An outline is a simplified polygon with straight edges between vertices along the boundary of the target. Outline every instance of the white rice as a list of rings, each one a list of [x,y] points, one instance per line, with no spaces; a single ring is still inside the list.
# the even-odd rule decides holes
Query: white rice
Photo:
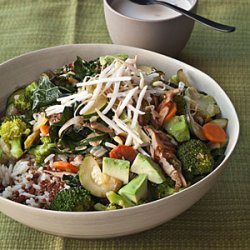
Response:
[[[10,184],[11,180],[11,174],[13,169],[13,165],[11,165],[8,167],[4,165],[1,164],[0,167],[0,185],[2,185],[4,187],[8,186]]]
[[[15,165],[11,165],[8,167],[4,165],[0,165],[0,196],[30,206],[44,208],[48,208],[49,205],[58,191],[67,187],[60,177],[51,175],[51,174],[43,172],[43,168],[36,168],[31,165],[30,161],[24,160],[19,160]]]

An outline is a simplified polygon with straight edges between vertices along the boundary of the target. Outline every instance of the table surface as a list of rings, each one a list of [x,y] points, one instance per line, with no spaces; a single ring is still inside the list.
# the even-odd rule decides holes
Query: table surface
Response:
[[[249,138],[250,107],[249,102],[250,90],[249,86],[250,72],[250,20],[249,15],[250,9],[249,0],[200,0],[198,10],[200,14],[223,23],[237,26],[236,32],[227,34],[214,31],[196,23],[193,33],[186,47],[180,55],[179,59],[207,73],[219,82],[231,99],[235,106],[239,116],[241,127],[241,133],[238,145],[223,175],[212,189],[197,203],[187,211],[176,218],[154,229],[138,234],[115,239],[99,240],[77,240],[58,237],[36,231],[16,222],[0,213],[0,249],[26,249],[46,250],[79,249],[199,249],[250,249],[250,157],[248,144]],[[102,1],[98,0],[38,0],[34,1],[28,0],[19,1],[9,0],[0,0],[0,62],[29,51],[63,44],[84,43],[111,43],[105,24]]]

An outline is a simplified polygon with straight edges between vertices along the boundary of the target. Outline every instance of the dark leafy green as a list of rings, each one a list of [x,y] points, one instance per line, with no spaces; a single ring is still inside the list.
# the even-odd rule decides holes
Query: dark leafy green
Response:
[[[87,62],[83,60],[79,57],[77,57],[77,59],[74,63],[74,70],[76,78],[80,79],[78,80],[83,80],[85,76],[91,76],[100,72],[101,66],[99,60],[99,58],[95,60]]]
[[[65,175],[64,173],[63,178],[64,182],[71,187],[80,187],[81,185],[79,178],[79,175],[74,176],[72,175]]]
[[[211,151],[211,155],[213,156],[215,164],[214,162],[214,168],[218,166],[224,159],[225,158],[225,154],[226,146],[212,150]]]
[[[56,76],[52,79],[51,80],[55,85],[59,87],[62,92],[66,92],[73,93],[76,91],[76,87],[70,83],[66,77],[64,76]]]
[[[45,74],[43,74],[40,79],[38,84],[39,84],[37,89],[34,91],[32,95],[33,103],[32,109],[34,110],[51,105],[51,104],[56,102],[56,99],[62,96],[62,92],[60,91],[59,87],[55,86],[49,79],[49,77]]]
[[[174,96],[173,100],[176,104],[177,106],[177,110],[176,115],[185,115],[186,113],[186,102],[184,96],[180,95],[175,95],[177,96]]]
[[[92,130],[86,127],[80,126],[79,127],[75,126],[71,126],[65,133],[63,137],[63,141],[66,138],[71,141],[72,140],[74,142],[78,142],[82,140],[87,137],[91,132],[92,134]]]
[[[175,191],[175,183],[170,177],[166,177],[166,180],[162,183],[158,185],[153,185],[153,189],[151,190],[152,192],[153,198],[157,200],[158,199],[166,197],[174,193]]]
[[[52,142],[54,142],[58,141],[59,138],[58,133],[63,124],[67,122],[73,115],[73,108],[69,107],[65,107],[63,112],[61,116],[59,121],[56,123],[51,124],[50,128],[49,129],[49,134]]]
[[[51,126],[50,124],[49,131],[49,137],[50,137],[52,142],[56,142],[59,138],[58,134],[60,129],[60,126],[56,125],[57,124],[52,124]]]
[[[59,87],[59,88],[63,93],[67,93],[71,94],[76,91],[76,86],[69,81],[69,78],[72,78],[76,83],[78,81],[74,79],[73,79],[74,75],[73,73],[64,75],[63,69],[62,70],[59,75],[57,73],[50,70],[49,70],[44,73],[43,74],[48,76],[49,80],[54,84]],[[62,73],[63,75],[61,75]]]

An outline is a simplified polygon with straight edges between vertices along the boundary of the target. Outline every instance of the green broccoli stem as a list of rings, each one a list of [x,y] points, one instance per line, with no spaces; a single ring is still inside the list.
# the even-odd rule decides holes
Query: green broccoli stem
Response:
[[[13,138],[10,142],[11,149],[10,150],[11,155],[16,159],[20,158],[23,154],[23,150],[21,144],[21,137],[17,137],[19,138]]]

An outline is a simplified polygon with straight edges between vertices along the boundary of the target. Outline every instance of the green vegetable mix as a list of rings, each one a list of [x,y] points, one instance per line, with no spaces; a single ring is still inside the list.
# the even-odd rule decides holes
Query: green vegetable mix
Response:
[[[75,61],[59,68],[44,72],[34,81],[16,90],[9,96],[0,123],[0,164],[14,165],[13,169],[19,169],[18,182],[29,175],[29,180],[36,189],[27,189],[21,199],[11,196],[7,198],[26,204],[58,211],[104,211],[125,209],[143,204],[175,194],[203,178],[214,170],[224,159],[228,138],[226,128],[231,121],[221,115],[221,111],[214,97],[196,89],[183,69],[178,70],[175,75],[166,76],[163,72],[150,65],[138,65],[137,58],[122,54],[104,55],[89,61],[77,57]],[[206,128],[212,124],[223,134],[223,140],[217,139],[214,130]],[[15,185],[15,179],[0,187],[0,192]],[[31,190],[29,196],[25,196]]]

